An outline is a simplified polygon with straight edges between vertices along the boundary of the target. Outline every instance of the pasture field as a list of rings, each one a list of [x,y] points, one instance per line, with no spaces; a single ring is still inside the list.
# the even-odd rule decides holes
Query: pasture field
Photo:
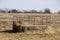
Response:
[[[0,13],[0,40],[60,40],[60,14],[42,14],[34,13],[36,14],[32,13]],[[13,33],[8,30],[12,30],[13,25],[12,27],[13,23],[13,21],[21,21],[22,23],[21,27],[22,26],[29,27],[33,28],[32,27],[37,29],[35,30],[26,30],[26,32],[23,32]],[[6,30],[7,30],[7,31],[6,32]]]

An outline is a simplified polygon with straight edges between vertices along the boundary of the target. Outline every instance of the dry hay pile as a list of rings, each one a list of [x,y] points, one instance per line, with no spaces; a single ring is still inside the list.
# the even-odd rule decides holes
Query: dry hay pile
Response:
[[[60,24],[51,24],[53,25],[48,26],[45,31],[47,34],[59,33],[60,31]]]
[[[51,34],[56,33],[56,29],[53,27],[50,26],[46,28],[45,31],[46,34]]]

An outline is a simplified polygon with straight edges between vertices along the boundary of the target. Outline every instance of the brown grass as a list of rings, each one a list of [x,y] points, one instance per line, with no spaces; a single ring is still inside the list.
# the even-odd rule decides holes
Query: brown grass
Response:
[[[14,13],[13,14],[12,13],[8,14],[8,13],[5,14],[3,13],[0,14],[0,18],[3,18],[3,19],[0,19],[1,22],[0,22],[0,40],[60,40],[60,24],[59,23],[60,23],[60,20],[59,17],[60,17],[60,15],[59,14],[24,14],[23,12],[22,14],[14,14]],[[31,30],[29,31],[28,30],[26,32],[13,33],[11,31],[5,31],[5,30],[11,30],[12,29],[12,22],[14,17],[15,18],[14,20],[16,21],[15,19],[17,19],[20,20],[23,23],[22,26],[28,27],[28,26],[31,27],[32,26],[32,27],[35,26],[37,30]],[[40,23],[43,23],[38,20],[37,19],[40,19],[39,17],[41,17],[44,16],[45,17],[47,16],[47,17],[49,16],[53,18],[51,20],[49,19],[51,22],[50,25],[47,25],[47,26],[46,25],[38,25],[37,26],[32,24],[34,24],[34,21],[32,21],[32,23],[29,23],[30,21],[29,20],[27,22],[26,19],[30,19],[30,18],[26,18],[27,16],[31,16],[32,18],[31,18],[33,20],[34,17],[38,16],[38,18],[35,18],[36,19],[36,24],[38,24],[38,23],[40,24]],[[7,18],[9,19],[7,21],[10,21],[10,22],[6,22],[6,20],[5,20]],[[22,16],[23,18],[21,19]],[[20,17],[20,19],[18,17]],[[24,18],[24,17],[26,17]],[[58,17],[58,18],[57,18]],[[5,19],[4,19],[5,18]],[[39,22],[40,22],[40,23]],[[45,22],[44,22],[45,23]],[[33,26],[32,25],[33,25]],[[45,26],[46,26],[46,27]]]

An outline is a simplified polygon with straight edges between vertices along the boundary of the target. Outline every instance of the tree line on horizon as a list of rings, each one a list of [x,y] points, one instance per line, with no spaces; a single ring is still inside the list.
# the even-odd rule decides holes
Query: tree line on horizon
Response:
[[[28,10],[21,11],[16,9],[6,10],[0,9],[0,13],[48,13],[48,14],[53,13],[49,10],[51,9],[45,9],[44,12],[42,11],[33,10],[27,11]],[[60,11],[58,11],[58,14],[60,14]]]

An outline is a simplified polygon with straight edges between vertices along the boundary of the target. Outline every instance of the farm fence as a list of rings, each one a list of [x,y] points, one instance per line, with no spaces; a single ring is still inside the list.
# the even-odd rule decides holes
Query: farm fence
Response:
[[[27,24],[22,26],[43,26],[47,27],[48,25],[55,24],[60,24],[60,15],[59,14],[57,15],[37,15],[39,16],[34,15],[30,16],[32,15],[27,15],[23,16],[25,15],[17,16],[12,16],[6,17],[0,16],[0,23],[1,21],[0,25],[3,24],[4,25],[4,22],[10,22],[9,26],[10,24],[12,27],[13,21],[22,21],[24,25],[25,24]],[[8,24],[5,25],[6,27],[7,25]],[[3,22],[3,23],[2,24],[2,22]]]

